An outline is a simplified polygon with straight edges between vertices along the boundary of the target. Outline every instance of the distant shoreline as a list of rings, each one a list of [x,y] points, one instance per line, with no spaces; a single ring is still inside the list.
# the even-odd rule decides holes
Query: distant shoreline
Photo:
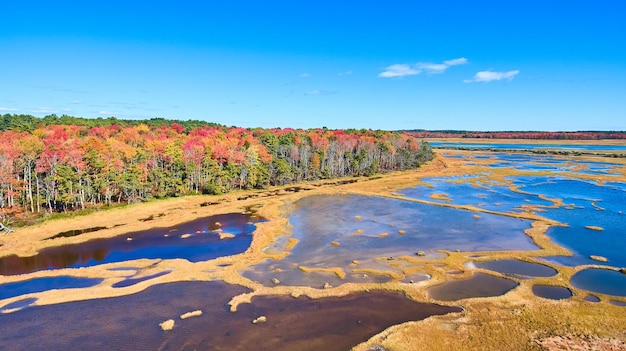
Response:
[[[496,144],[500,143],[517,144],[542,144],[565,145],[622,145],[626,146],[626,140],[620,139],[591,139],[583,140],[561,139],[509,139],[473,138],[424,138],[423,140],[430,142],[444,142],[470,144]]]

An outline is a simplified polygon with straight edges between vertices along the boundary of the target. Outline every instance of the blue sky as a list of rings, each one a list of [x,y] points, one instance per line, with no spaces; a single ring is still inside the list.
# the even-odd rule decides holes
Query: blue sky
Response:
[[[201,119],[231,126],[254,127],[413,129],[525,130],[626,130],[626,0],[516,1],[335,1],[117,1],[0,1],[0,112],[42,116],[54,113],[86,117]]]

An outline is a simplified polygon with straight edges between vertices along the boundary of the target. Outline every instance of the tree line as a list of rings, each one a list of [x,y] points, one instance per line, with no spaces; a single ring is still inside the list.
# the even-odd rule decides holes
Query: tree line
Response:
[[[488,132],[470,131],[445,130],[441,131],[411,130],[405,132],[417,138],[463,138],[486,139],[521,139],[544,140],[592,140],[615,139],[626,139],[626,131],[582,131],[568,132],[556,131],[552,132],[536,131],[492,131]]]
[[[404,133],[372,130],[286,129],[249,129],[206,124],[191,127],[159,119],[157,123],[140,123],[136,121],[124,126],[114,123],[104,123],[105,119],[90,125],[45,123],[43,118],[35,127],[0,130],[0,214],[10,209],[34,213],[71,211],[95,206],[144,201],[154,198],[192,194],[221,194],[237,189],[262,189],[270,186],[347,176],[368,176],[376,173],[415,168],[432,159],[434,154],[428,144]]]
[[[162,118],[153,118],[141,120],[119,119],[113,116],[105,118],[100,117],[96,118],[87,118],[64,115],[59,116],[53,114],[40,118],[31,115],[23,114],[5,114],[0,116],[0,131],[12,130],[15,131],[26,131],[31,132],[38,128],[54,125],[81,126],[90,128],[95,127],[109,127],[113,125],[121,127],[127,127],[143,125],[150,127],[157,127],[168,126],[175,123],[183,127],[186,132],[204,126],[221,126],[219,124],[205,121],[193,120],[174,120]]]

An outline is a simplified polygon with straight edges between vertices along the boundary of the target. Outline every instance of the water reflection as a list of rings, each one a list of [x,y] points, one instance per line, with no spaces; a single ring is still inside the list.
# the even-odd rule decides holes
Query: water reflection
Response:
[[[248,269],[242,275],[272,286],[271,279],[275,278],[285,284],[318,286],[327,283],[334,285],[349,281],[358,282],[382,282],[403,278],[403,263],[396,257],[403,256],[429,255],[435,250],[487,251],[494,250],[532,250],[537,248],[523,231],[531,226],[529,221],[482,213],[478,219],[473,212],[386,198],[351,195],[344,196],[332,195],[318,195],[304,198],[298,201],[295,210],[289,218],[293,231],[291,239],[298,239],[297,245],[289,250],[289,256],[278,261],[268,261]],[[265,250],[280,252],[287,243],[280,240]],[[343,278],[334,272],[321,270],[325,268],[339,268],[346,274]],[[314,269],[304,271],[302,267]]]
[[[549,299],[556,300],[567,299],[572,296],[572,292],[567,288],[558,286],[540,285],[534,285],[532,288],[533,293],[537,296]]]
[[[542,277],[549,277],[557,274],[557,270],[541,264],[533,263],[517,260],[493,260],[495,261],[473,262],[469,265],[494,271],[519,278]]]
[[[622,151],[626,150],[626,146],[622,145],[588,145],[560,143],[561,144],[548,144],[534,143],[530,144],[518,143],[513,144],[509,143],[460,143],[450,142],[432,141],[428,143],[433,147],[438,148],[466,148],[489,149],[516,150],[533,150],[548,149],[571,150],[602,151]]]
[[[40,270],[73,267],[86,267],[105,263],[120,262],[142,258],[153,259],[165,259],[182,258],[194,262],[203,261],[243,252],[249,247],[255,227],[254,222],[259,222],[259,218],[246,214],[235,213],[213,216],[181,224],[173,228],[157,228],[136,232],[129,233],[111,238],[95,239],[82,243],[48,248],[43,250],[37,255],[30,257],[9,256],[0,258],[0,274],[5,275],[23,274]],[[219,229],[222,233],[228,233],[233,235],[222,239],[217,231]],[[216,227],[215,222],[221,224]]]
[[[575,274],[571,280],[571,284],[575,287],[589,291],[616,296],[626,296],[626,274],[617,271],[602,269],[585,269]]]
[[[36,278],[19,282],[0,284],[0,300],[12,297],[55,289],[82,288],[94,286],[102,282],[104,279],[83,278],[79,278],[67,276],[60,276],[58,277],[54,277]]]
[[[0,308],[0,312],[3,313],[9,313],[17,311],[30,306],[38,300],[37,298],[23,298],[25,299],[18,300],[8,304]]]
[[[136,294],[115,298],[84,301],[47,306],[35,306],[16,313],[0,316],[0,323],[8,327],[0,335],[0,345],[7,349],[40,349],[42,345],[54,350],[76,350],[80,349],[99,350],[250,350],[346,350],[393,325],[452,312],[460,312],[462,308],[415,302],[398,293],[378,292],[354,294],[342,297],[313,300],[304,297],[296,298],[282,296],[254,298],[251,304],[240,305],[237,312],[231,313],[225,304],[234,296],[247,291],[243,288],[219,282],[190,282],[158,285]],[[176,321],[173,330],[165,332],[158,327],[158,323],[171,318]],[[202,316],[182,320],[178,317],[188,311],[203,310]],[[267,322],[254,324],[250,321],[265,315]]]
[[[476,273],[469,279],[453,281],[449,281],[443,284],[428,289],[428,294],[434,299],[445,301],[453,301],[468,298],[497,296],[501,295],[511,290],[519,285],[519,284],[511,280],[497,277],[481,273]]]
[[[434,187],[422,186],[399,190],[403,195],[410,198],[439,202],[449,202],[456,205],[472,205],[489,210],[500,212],[522,212],[520,205],[528,205],[549,206],[553,204],[547,200],[540,199],[538,195],[520,193],[511,191],[508,186],[489,184],[485,178],[441,177],[424,179],[424,182]],[[445,198],[441,199],[437,198],[436,194],[446,194]]]
[[[601,264],[616,266],[626,266],[626,241],[622,240],[623,230],[626,224],[626,184],[618,182],[603,183],[566,177],[564,171],[586,167],[594,172],[618,166],[610,163],[575,162],[562,160],[553,160],[560,172],[552,176],[543,175],[533,176],[508,176],[504,178],[507,182],[494,182],[485,174],[468,177],[444,177],[424,179],[435,188],[420,186],[400,191],[406,196],[419,199],[442,202],[450,202],[457,205],[471,205],[499,212],[514,212],[527,211],[531,205],[543,216],[567,224],[567,227],[553,227],[548,230],[547,235],[559,245],[566,247],[574,254],[570,257],[550,257],[547,261],[564,265]],[[516,168],[535,167],[533,161],[541,157],[533,155],[515,155],[497,154],[493,157],[511,159]],[[563,200],[563,205],[555,208],[546,198]],[[608,259],[608,263],[594,261],[590,256],[601,256]],[[519,188],[521,192],[514,191],[509,188],[508,181]],[[446,194],[443,198],[435,194]],[[501,164],[489,166],[493,168]]]
[[[556,243],[569,249],[575,255],[571,257],[552,257],[549,261],[565,265],[600,264],[607,264],[591,260],[590,255],[602,256],[608,259],[608,264],[615,266],[626,266],[626,256],[622,254],[626,249],[626,241],[622,240],[624,227],[626,227],[626,217],[622,214],[626,209],[626,192],[614,187],[600,186],[591,182],[569,179],[552,179],[548,181],[538,182],[535,178],[525,180],[527,185],[535,181],[534,185],[529,185],[523,188],[524,191],[561,198],[566,205],[565,207],[545,209],[543,216],[568,224],[568,227],[552,227],[547,233]],[[523,177],[517,177],[514,182],[522,184],[524,181]],[[601,230],[590,230],[588,226],[594,226]]]

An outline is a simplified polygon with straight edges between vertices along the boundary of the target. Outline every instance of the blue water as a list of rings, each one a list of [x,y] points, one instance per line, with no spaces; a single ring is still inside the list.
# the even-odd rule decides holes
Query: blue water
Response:
[[[593,292],[616,296],[626,296],[626,274],[611,270],[601,269],[585,269],[575,274],[571,280],[572,285],[578,288]]]
[[[349,195],[344,196],[328,195],[317,195],[304,198],[297,202],[295,211],[288,217],[293,231],[291,237],[300,241],[286,258],[252,267],[243,275],[265,283],[270,275],[288,284],[316,286],[325,282],[335,285],[346,281],[369,282],[383,282],[391,280],[390,276],[366,274],[347,275],[343,280],[326,273],[306,273],[299,271],[298,266],[323,268],[340,267],[348,274],[354,269],[362,268],[398,272],[402,270],[392,266],[394,258],[400,256],[416,256],[417,251],[423,251],[429,255],[435,250],[486,251],[534,250],[538,248],[523,231],[530,228],[530,221],[496,215],[481,213],[477,219],[474,212],[381,197]],[[350,266],[353,260],[362,261],[358,266]],[[331,242],[336,242],[340,246],[334,246]],[[386,259],[381,261],[374,258]]]
[[[447,194],[451,204],[460,205],[473,205],[485,209],[500,212],[521,212],[520,205],[539,205],[548,206],[552,204],[549,201],[543,200],[536,195],[529,195],[511,191],[507,186],[500,186],[477,182],[477,186],[467,183],[458,183],[454,182],[458,177],[442,177],[440,178],[425,178],[424,181],[433,185],[435,187],[420,186],[412,188],[403,189],[399,191],[406,197],[443,203],[448,202],[440,199],[432,199],[430,196],[434,194]]]
[[[80,278],[65,276],[60,276],[58,277],[36,278],[24,281],[11,283],[0,284],[0,300],[21,295],[40,292],[55,289],[82,288],[94,286],[101,283],[104,279]]]
[[[567,248],[573,253],[574,257],[551,257],[549,261],[565,265],[600,264],[615,266],[619,267],[626,266],[626,231],[626,216],[622,213],[626,212],[626,192],[617,187],[611,186],[599,186],[592,182],[580,180],[558,178],[532,184],[540,178],[534,177],[530,179],[515,178],[515,184],[527,184],[522,190],[536,194],[544,194],[550,197],[562,198],[564,203],[572,206],[546,209],[541,215],[569,225],[566,227],[554,227],[548,230],[547,234],[554,242]],[[590,258],[591,254],[608,258],[608,263],[595,261]],[[585,226],[597,226],[603,228],[603,231],[590,230]]]
[[[400,190],[407,197],[444,203],[444,200],[431,199],[430,195],[444,193],[455,205],[472,205],[499,212],[512,212],[521,211],[520,205],[538,205],[546,207],[537,214],[569,225],[565,227],[554,227],[548,230],[547,235],[556,243],[567,248],[573,253],[573,257],[550,257],[545,259],[549,262],[572,266],[587,264],[596,264],[620,267],[626,266],[626,200],[626,183],[618,182],[608,182],[601,185],[592,180],[583,180],[569,177],[579,172],[580,164],[587,168],[587,172],[605,172],[619,165],[606,162],[580,162],[555,158],[550,156],[521,154],[489,153],[490,158],[504,160],[492,166],[492,168],[507,167],[532,171],[541,171],[546,169],[538,169],[536,162],[549,163],[555,175],[520,176],[506,177],[524,193],[513,192],[506,186],[481,182],[479,177],[445,177],[424,179],[435,188],[423,186]],[[564,206],[559,208],[548,208],[552,203],[539,198],[540,195],[563,200]],[[606,257],[609,262],[601,262],[590,259],[590,255]],[[586,228],[587,225],[604,228],[601,232]],[[478,187],[469,183],[478,183]],[[466,182],[457,183],[458,179]]]
[[[23,298],[25,299],[18,300],[4,306],[0,309],[0,312],[4,312],[14,310],[16,309],[19,310],[30,306],[38,300],[37,298]]]
[[[553,149],[575,150],[596,151],[606,150],[607,151],[626,151],[626,145],[576,145],[564,143],[560,144],[513,144],[501,143],[489,144],[453,142],[428,142],[432,147],[439,148],[469,148],[492,149],[515,150],[530,150]]]
[[[500,152],[490,153],[490,159],[498,162],[489,166],[493,168],[512,168],[520,170],[538,172],[547,171],[558,172],[566,174],[578,174],[599,175],[616,176],[610,172],[618,165],[606,162],[586,161],[568,159],[560,157],[545,155],[523,154],[512,154]]]
[[[195,262],[210,260],[219,257],[237,254],[247,250],[252,240],[252,233],[256,228],[254,223],[261,219],[238,213],[213,216],[181,224],[173,228],[155,228],[142,231],[129,233],[111,238],[96,239],[78,244],[67,245],[45,249],[35,256],[29,257],[8,256],[0,258],[0,274],[7,275],[22,274],[40,270],[66,268],[86,267],[107,263],[120,262],[137,259],[171,259],[180,258]],[[235,237],[221,240],[216,230],[221,229],[223,233],[235,234]],[[214,222],[221,222],[221,227],[214,226]],[[192,234],[187,238],[181,238],[186,234]]]

